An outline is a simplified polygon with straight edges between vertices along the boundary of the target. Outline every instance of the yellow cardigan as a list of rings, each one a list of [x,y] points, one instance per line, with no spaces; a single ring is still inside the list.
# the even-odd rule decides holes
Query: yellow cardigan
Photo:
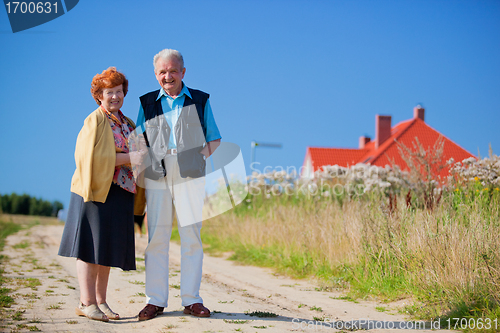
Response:
[[[99,107],[86,118],[83,126],[77,138],[75,154],[76,169],[71,182],[71,192],[78,194],[84,199],[84,202],[93,201],[105,203],[112,181],[115,169],[116,155],[116,151],[113,133],[106,116]],[[135,200],[140,202],[140,205],[135,204],[137,215],[142,215],[144,211],[145,201],[143,190],[140,195],[136,195]],[[135,124],[130,118],[126,117],[130,125],[135,129]]]

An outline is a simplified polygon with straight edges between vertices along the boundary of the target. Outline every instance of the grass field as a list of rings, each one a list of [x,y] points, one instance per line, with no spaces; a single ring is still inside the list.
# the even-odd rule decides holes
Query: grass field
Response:
[[[389,183],[390,175],[384,174],[386,184],[379,192],[369,192],[356,197],[347,193],[335,196],[319,191],[312,195],[302,191],[288,196],[282,191],[273,192],[277,183],[261,182],[258,193],[248,196],[244,202],[231,211],[207,221],[202,228],[202,238],[207,251],[211,253],[233,252],[232,259],[249,264],[270,267],[281,273],[298,278],[317,277],[324,289],[344,289],[346,300],[375,299],[389,302],[402,299],[409,300],[401,311],[420,319],[440,318],[443,323],[454,322],[454,318],[462,318],[500,321],[500,192],[498,185],[499,158],[495,156],[487,164],[493,168],[476,171],[477,176],[463,177],[439,188],[432,179],[420,182],[421,192],[414,186],[412,192],[420,196],[411,198],[399,187],[402,181]],[[495,331],[482,328],[481,332]],[[468,168],[469,175],[475,170]]]
[[[248,264],[271,267],[281,273],[296,277],[318,277],[325,289],[344,289],[348,299],[369,298],[391,301],[410,297],[414,302],[403,310],[421,319],[440,318],[500,318],[499,298],[500,294],[499,255],[500,215],[497,203],[486,209],[481,205],[464,206],[457,210],[453,209],[451,203],[444,203],[432,212],[416,209],[412,211],[401,205],[394,214],[387,214],[382,201],[354,201],[345,203],[341,206],[334,202],[317,202],[300,205],[271,200],[267,203],[255,205],[250,209],[245,205],[205,223],[202,229],[202,238],[208,252],[217,253],[233,251],[232,259]]]

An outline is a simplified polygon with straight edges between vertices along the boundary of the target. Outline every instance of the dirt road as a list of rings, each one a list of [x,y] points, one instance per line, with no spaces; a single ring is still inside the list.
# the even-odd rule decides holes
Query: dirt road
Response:
[[[3,268],[5,277],[9,278],[6,287],[13,289],[12,294],[16,303],[11,307],[7,318],[2,322],[0,331],[11,332],[23,332],[40,330],[44,332],[243,332],[286,332],[335,331],[332,326],[344,331],[348,328],[367,328],[374,332],[395,331],[381,328],[382,326],[402,329],[412,325],[403,315],[397,313],[396,308],[374,302],[355,303],[336,299],[341,293],[318,291],[316,286],[308,281],[291,279],[275,275],[268,269],[238,265],[223,258],[205,256],[203,270],[204,274],[200,293],[206,306],[214,312],[211,318],[197,318],[183,314],[179,292],[180,247],[176,244],[171,244],[170,261],[171,289],[169,305],[164,314],[148,321],[138,322],[137,315],[144,305],[144,250],[147,244],[147,238],[136,235],[136,252],[138,271],[126,272],[112,268],[108,290],[108,305],[122,316],[122,320],[103,323],[76,316],[74,311],[79,299],[78,283],[76,277],[75,259],[59,257],[57,253],[63,226],[40,225],[8,237],[2,254],[8,257]],[[258,317],[251,314],[275,313],[277,317]],[[377,322],[372,322],[367,327],[366,318]],[[427,329],[418,332],[431,332]]]

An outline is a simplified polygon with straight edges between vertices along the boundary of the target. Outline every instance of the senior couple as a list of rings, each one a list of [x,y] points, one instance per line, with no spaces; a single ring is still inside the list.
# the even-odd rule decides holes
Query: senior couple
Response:
[[[113,66],[94,77],[91,86],[91,93],[99,107],[87,117],[77,139],[75,154],[76,169],[71,182],[71,198],[59,252],[60,256],[75,257],[80,291],[80,302],[75,311],[78,315],[101,321],[121,318],[107,305],[106,296],[110,267],[118,267],[124,270],[135,270],[134,216],[142,216],[147,209],[148,223],[148,245],[145,252],[146,278],[146,305],[138,315],[139,320],[149,320],[162,313],[168,304],[169,284],[169,244],[175,210],[181,242],[181,283],[180,292],[185,314],[201,317],[209,317],[210,313],[199,294],[202,275],[203,250],[200,235],[204,189],[205,161],[219,145],[221,137],[214,118],[207,93],[187,87],[183,82],[186,70],[182,56],[177,50],[165,49],[154,56],[154,73],[161,88],[140,97],[140,107],[137,125],[120,111],[128,89],[128,79]],[[140,177],[134,177],[136,170],[142,170]]]

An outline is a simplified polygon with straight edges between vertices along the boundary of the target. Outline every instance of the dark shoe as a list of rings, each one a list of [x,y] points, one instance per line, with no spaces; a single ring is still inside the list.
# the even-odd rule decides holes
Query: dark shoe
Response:
[[[185,314],[189,314],[198,317],[210,317],[210,311],[208,308],[204,307],[202,303],[197,303],[187,306],[185,306],[184,313]]]
[[[164,308],[165,307],[160,307],[150,304],[148,304],[140,311],[139,316],[139,321],[140,321],[148,320],[154,318],[159,314],[163,314]]]

